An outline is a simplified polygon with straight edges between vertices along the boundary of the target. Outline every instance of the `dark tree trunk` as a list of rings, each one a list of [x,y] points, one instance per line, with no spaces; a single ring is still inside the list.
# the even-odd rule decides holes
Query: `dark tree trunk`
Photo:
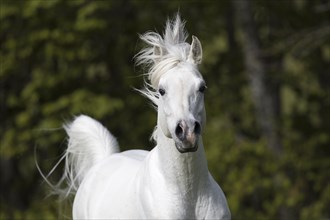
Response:
[[[253,15],[250,0],[235,0],[234,3],[236,17],[241,27],[243,38],[243,51],[246,69],[252,92],[252,96],[255,107],[257,121],[260,127],[262,134],[265,138],[268,146],[273,152],[275,154],[279,156],[281,154],[282,148],[277,126],[279,105],[278,98],[278,91],[277,86],[275,87],[267,77],[266,64],[262,56],[260,43],[255,22],[253,19]]]

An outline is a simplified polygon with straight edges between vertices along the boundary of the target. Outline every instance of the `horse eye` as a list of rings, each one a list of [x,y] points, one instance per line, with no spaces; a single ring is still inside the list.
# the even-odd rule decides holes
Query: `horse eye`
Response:
[[[165,90],[161,88],[159,90],[160,95],[163,96],[165,94]]]
[[[200,86],[198,91],[202,93],[204,93],[204,92],[206,89],[207,88],[206,85],[205,86],[204,84]]]

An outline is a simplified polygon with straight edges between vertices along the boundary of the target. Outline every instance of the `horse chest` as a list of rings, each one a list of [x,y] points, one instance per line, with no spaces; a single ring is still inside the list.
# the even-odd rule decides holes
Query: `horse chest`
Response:
[[[200,219],[205,217],[207,212],[208,208],[207,200],[202,197],[200,192],[194,191],[192,190],[182,191],[176,185],[176,187],[158,179],[156,184],[151,184],[156,182],[151,180],[149,183],[144,183],[141,195],[142,201],[141,200],[143,212],[146,213],[145,218],[164,219]]]

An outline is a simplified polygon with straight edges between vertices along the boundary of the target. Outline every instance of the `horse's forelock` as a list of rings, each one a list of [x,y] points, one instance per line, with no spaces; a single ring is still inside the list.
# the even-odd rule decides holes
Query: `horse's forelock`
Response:
[[[155,89],[157,88],[159,80],[165,73],[179,63],[187,60],[188,53],[187,49],[190,45],[184,41],[187,39],[187,33],[185,30],[185,22],[181,20],[180,16],[178,13],[173,20],[168,19],[166,25],[165,32],[162,36],[155,32],[148,32],[139,36],[148,46],[140,51],[136,56],[136,65],[144,65],[147,67],[147,71],[146,75],[151,86]]]

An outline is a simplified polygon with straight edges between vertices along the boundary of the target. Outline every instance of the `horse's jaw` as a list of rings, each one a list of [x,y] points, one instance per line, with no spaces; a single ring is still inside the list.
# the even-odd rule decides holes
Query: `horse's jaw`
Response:
[[[198,149],[198,138],[194,144],[187,143],[187,144],[180,142],[175,142],[176,149],[181,153],[183,153],[196,152]]]

